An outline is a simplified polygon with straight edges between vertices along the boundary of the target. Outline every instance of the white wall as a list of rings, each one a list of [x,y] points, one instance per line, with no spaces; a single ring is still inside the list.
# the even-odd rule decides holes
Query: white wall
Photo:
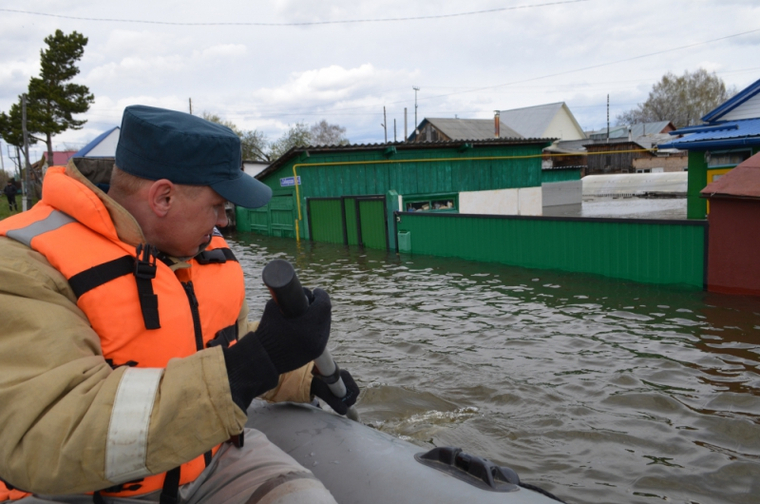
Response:
[[[530,187],[526,188],[463,192],[459,192],[459,213],[466,214],[507,215],[542,215],[542,196],[541,187]]]
[[[578,204],[582,203],[582,180],[574,180],[572,181],[567,181],[546,183],[542,184],[542,199],[544,207],[565,205]]]

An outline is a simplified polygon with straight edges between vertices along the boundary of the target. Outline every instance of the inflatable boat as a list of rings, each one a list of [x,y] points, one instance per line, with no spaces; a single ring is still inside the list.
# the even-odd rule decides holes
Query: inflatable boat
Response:
[[[249,410],[247,426],[262,431],[274,443],[315,474],[331,492],[339,504],[448,503],[555,504],[562,501],[539,488],[522,482],[514,471],[506,467],[500,467],[483,458],[467,454],[455,447],[441,447],[428,450],[357,422],[308,404],[281,403],[271,404],[257,400]]]

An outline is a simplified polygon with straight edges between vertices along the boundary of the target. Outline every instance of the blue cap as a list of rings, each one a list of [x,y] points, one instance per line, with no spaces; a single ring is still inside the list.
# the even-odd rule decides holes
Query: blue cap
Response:
[[[140,105],[126,107],[122,119],[120,135],[115,154],[115,163],[120,169],[137,177],[152,180],[167,179],[177,184],[209,186],[226,200],[243,207],[252,208],[263,206],[270,200],[272,192],[269,187],[242,171],[241,140],[230,128],[181,112]]]

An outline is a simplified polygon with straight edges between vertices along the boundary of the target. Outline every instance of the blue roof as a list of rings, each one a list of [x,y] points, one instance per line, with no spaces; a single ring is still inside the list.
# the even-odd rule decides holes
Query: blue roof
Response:
[[[734,148],[744,146],[753,146],[760,145],[760,118],[708,124],[686,128],[672,132],[670,134],[679,134],[688,133],[683,137],[657,146],[660,149],[674,148],[679,149],[701,149]]]
[[[734,109],[754,96],[760,93],[760,79],[755,82],[725,102],[714,109],[703,117],[702,118],[703,121],[708,122],[718,121],[723,116],[730,111]]]
[[[75,153],[72,157],[75,158],[79,158],[86,157],[87,154],[98,145],[115,130],[120,128],[117,126],[106,131],[98,136],[84,147]]]

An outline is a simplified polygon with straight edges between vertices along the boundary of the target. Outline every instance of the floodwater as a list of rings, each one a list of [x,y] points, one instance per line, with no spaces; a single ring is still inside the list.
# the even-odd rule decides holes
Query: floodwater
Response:
[[[516,470],[523,481],[543,487],[569,503],[759,503],[760,493],[760,298],[717,295],[685,287],[662,287],[581,275],[393,253],[239,233],[231,235],[231,245],[246,271],[252,318],[259,317],[268,295],[260,280],[265,263],[278,257],[294,262],[304,286],[326,288],[333,301],[333,325],[329,348],[341,366],[350,370],[362,388],[358,409],[362,422],[425,447],[455,446]]]

